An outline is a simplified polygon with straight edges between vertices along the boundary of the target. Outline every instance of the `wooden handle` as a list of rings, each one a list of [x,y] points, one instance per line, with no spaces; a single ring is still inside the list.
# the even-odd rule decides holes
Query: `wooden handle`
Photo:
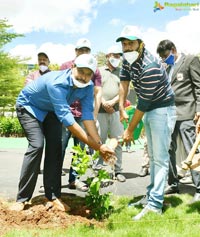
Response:
[[[182,162],[182,169],[186,169],[185,170],[189,169],[192,164],[192,160],[195,154],[197,149],[200,142],[200,133],[199,133],[196,138],[195,142],[192,148],[185,161]]]

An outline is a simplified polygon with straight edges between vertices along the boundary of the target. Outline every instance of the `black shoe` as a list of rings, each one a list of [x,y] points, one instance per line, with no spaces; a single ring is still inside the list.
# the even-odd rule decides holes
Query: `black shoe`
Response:
[[[144,167],[142,167],[139,173],[140,178],[141,177],[144,177],[148,175],[149,173],[148,168]]]
[[[189,203],[189,204],[193,204],[200,201],[200,193],[195,193],[194,197],[193,198]]]
[[[171,186],[169,186],[165,189],[164,194],[172,194],[179,193],[179,188],[177,187]]]

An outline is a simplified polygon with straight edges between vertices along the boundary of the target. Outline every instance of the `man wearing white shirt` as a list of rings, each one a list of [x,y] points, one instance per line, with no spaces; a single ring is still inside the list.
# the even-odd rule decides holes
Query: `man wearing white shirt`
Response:
[[[50,72],[49,66],[50,62],[49,58],[47,54],[43,52],[39,52],[41,53],[38,53],[38,62],[39,70],[36,70],[28,74],[28,75],[25,80],[25,85],[41,76],[42,75],[46,73]]]

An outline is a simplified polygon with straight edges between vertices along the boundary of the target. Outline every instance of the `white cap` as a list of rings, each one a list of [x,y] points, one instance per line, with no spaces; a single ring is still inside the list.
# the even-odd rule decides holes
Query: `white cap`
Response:
[[[97,62],[95,58],[95,57],[90,54],[83,54],[81,55],[80,55],[76,58],[74,64],[75,62],[75,65],[79,68],[88,68],[94,72],[94,74],[97,68]]]
[[[122,51],[121,47],[117,46],[119,45],[114,45],[110,47],[109,47],[107,51],[107,54],[111,54],[111,53],[115,54],[119,54],[122,55]]]
[[[45,56],[49,61],[49,59],[48,55],[44,52],[40,52],[38,53],[38,57],[41,56]]]
[[[123,29],[121,33],[119,38],[116,39],[116,42],[118,42],[125,38],[125,39],[134,40],[141,39],[139,30],[138,29],[136,26],[128,25],[126,25]]]
[[[78,40],[76,44],[76,47],[74,48],[79,49],[85,47],[90,49],[91,51],[91,44],[89,40],[85,38],[82,38]]]

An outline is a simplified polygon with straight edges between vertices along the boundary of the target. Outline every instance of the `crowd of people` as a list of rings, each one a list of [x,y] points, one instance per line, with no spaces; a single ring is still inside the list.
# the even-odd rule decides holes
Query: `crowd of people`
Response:
[[[59,71],[49,71],[50,60],[47,54],[41,51],[38,55],[38,62],[39,70],[33,72],[27,76],[24,87],[17,98],[16,105],[17,116],[28,141],[28,147],[23,159],[16,203],[12,206],[10,210],[20,211],[24,209],[26,204],[32,197],[40,170],[42,156],[44,151],[43,185],[46,203],[62,211],[69,211],[70,207],[61,200],[61,178],[65,151],[69,144],[69,140],[73,135],[74,145],[80,145],[83,149],[87,144],[91,155],[95,149],[100,152],[100,156],[95,166],[100,170],[113,154],[117,157],[114,167],[114,177],[120,182],[125,182],[126,178],[122,171],[122,144],[117,142],[115,147],[111,147],[105,144],[108,138],[117,140],[121,138],[127,145],[134,141],[134,132],[142,119],[144,123],[145,139],[143,162],[139,175],[143,177],[150,174],[150,183],[147,188],[146,194],[139,202],[131,204],[134,206],[142,204],[144,207],[141,212],[134,216],[132,220],[139,220],[150,211],[161,215],[165,194],[179,193],[179,180],[176,163],[176,159],[178,145],[177,140],[179,135],[188,155],[195,141],[196,136],[200,128],[200,62],[197,56],[178,53],[175,44],[169,40],[162,40],[157,47],[158,58],[152,54],[146,49],[145,44],[140,36],[136,35],[134,26],[126,25],[116,40],[117,44],[113,45],[105,52],[106,64],[98,68],[96,59],[91,53],[91,44],[88,39],[82,38],[77,41],[75,48],[76,58],[71,61],[62,64]],[[134,114],[125,129],[122,123],[124,121],[128,122],[128,116],[126,112],[127,97],[130,89],[130,83],[133,84],[137,99]],[[76,172],[71,165],[69,173],[69,188],[87,192],[88,185],[80,180]],[[200,171],[191,170],[192,179],[197,191],[190,203],[200,201]]]

